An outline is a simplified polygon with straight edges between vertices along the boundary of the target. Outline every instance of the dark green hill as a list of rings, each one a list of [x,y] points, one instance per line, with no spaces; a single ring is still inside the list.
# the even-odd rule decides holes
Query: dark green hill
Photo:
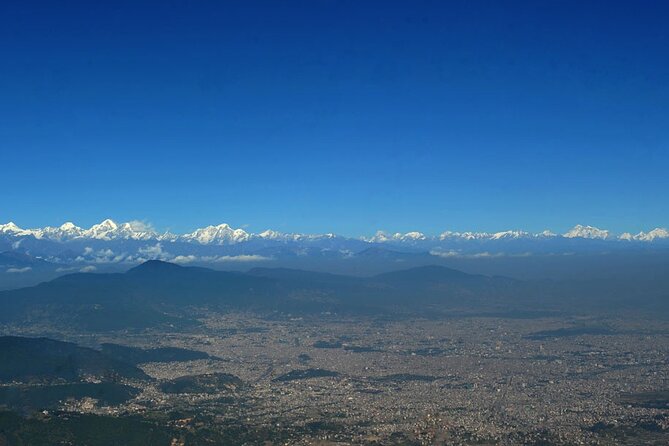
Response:
[[[127,385],[111,382],[91,383],[84,382],[80,383],[71,383],[48,385],[34,385],[4,386],[0,387],[0,406],[5,406],[21,412],[29,413],[36,410],[57,409],[64,401],[71,400],[79,400],[85,397],[96,399],[100,406],[113,406],[121,404],[135,397],[141,392],[137,389]]]
[[[6,411],[0,411],[0,445],[19,445],[42,446],[65,445],[114,446],[122,445],[127,446],[168,445],[174,437],[178,438],[178,434],[159,424],[137,416],[125,417],[103,416],[88,414],[71,414],[66,417],[51,417],[43,420],[34,417],[24,418],[15,413]]]
[[[149,362],[175,362],[188,361],[212,358],[207,353],[203,352],[174,347],[166,347],[147,349],[124,346],[116,344],[105,343],[101,345],[101,351],[106,355],[129,364],[137,364]]]
[[[519,297],[526,295],[525,284],[510,278],[468,274],[451,268],[431,265],[418,267],[386,273],[375,276],[370,279],[372,286],[377,290],[376,295],[388,301],[397,304],[408,300],[417,304],[436,303],[450,304],[456,302],[460,305],[472,307],[498,303],[503,300],[509,305],[518,303]]]
[[[429,266],[388,273],[369,278],[354,277],[297,270],[257,268],[246,273],[217,271],[205,268],[184,267],[160,261],[149,261],[121,274],[102,274],[84,273],[70,274],[34,287],[0,292],[0,322],[35,322],[65,325],[91,331],[138,329],[157,326],[184,327],[197,323],[189,317],[193,308],[207,307],[214,310],[238,309],[292,312],[355,311],[385,311],[391,306],[420,311],[422,304],[439,302],[446,303],[457,301],[459,305],[481,305],[483,301],[516,298],[522,283],[511,279],[468,274],[444,267]]]
[[[478,280],[488,278],[485,276],[468,274],[458,270],[442,266],[429,265],[400,270],[381,274],[374,276],[374,279],[389,284],[422,284],[443,282],[462,281],[473,282]]]
[[[276,286],[273,280],[236,273],[216,271],[204,268],[184,267],[158,261],[149,261],[122,274],[117,273],[109,274],[81,273],[69,274],[33,287],[0,292],[0,322],[39,322],[72,326],[91,331],[101,331],[127,329],[142,329],[161,325],[179,328],[197,323],[186,317],[183,310],[192,306],[232,307],[264,305],[277,293],[272,293]]]
[[[100,274],[82,273],[66,275],[48,283],[38,285],[38,293],[55,293],[74,302],[82,300],[90,300],[92,291],[96,297],[128,300],[161,303],[193,304],[206,303],[241,303],[251,295],[258,299],[269,296],[275,282],[267,278],[249,276],[241,273],[220,271],[196,267],[183,267],[166,262],[151,260],[131,269],[124,274]]]
[[[275,280],[284,283],[292,283],[313,286],[328,284],[342,285],[347,284],[362,284],[367,280],[363,278],[328,273],[286,268],[265,268],[257,267],[248,271],[246,275],[257,277],[262,277]]]
[[[62,382],[77,382],[86,377],[95,377],[105,381],[117,381],[124,378],[135,379],[149,379],[147,375],[136,367],[105,355],[99,351],[79,346],[72,343],[53,340],[45,338],[29,338],[10,336],[2,336],[0,340],[0,381],[7,382],[41,383]]]

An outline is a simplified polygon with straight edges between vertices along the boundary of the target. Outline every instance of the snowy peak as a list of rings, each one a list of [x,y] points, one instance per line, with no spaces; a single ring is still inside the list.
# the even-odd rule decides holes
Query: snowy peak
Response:
[[[669,239],[669,231],[664,228],[656,228],[648,232],[644,232],[642,231],[635,235],[628,232],[621,234],[619,237],[620,240],[633,241],[638,241],[651,242],[657,239]]]
[[[462,232],[446,231],[437,236],[430,236],[418,231],[392,233],[378,230],[372,237],[364,237],[355,239],[338,236],[332,233],[318,234],[286,233],[269,229],[259,233],[251,233],[241,229],[236,229],[225,223],[200,228],[190,233],[180,235],[167,232],[159,233],[149,224],[139,221],[131,221],[119,223],[111,219],[106,219],[101,222],[84,229],[69,221],[55,227],[50,226],[32,229],[24,229],[12,222],[0,225],[0,236],[20,238],[32,236],[39,240],[66,242],[77,240],[88,240],[109,241],[120,240],[184,242],[206,245],[230,245],[252,241],[314,244],[326,244],[331,249],[337,249],[338,244],[363,241],[369,243],[405,245],[414,248],[423,247],[430,249],[435,247],[486,244],[554,240],[550,243],[556,243],[563,239],[582,239],[601,240],[611,242],[658,242],[669,241],[669,231],[665,228],[656,228],[647,232],[642,231],[636,234],[627,232],[614,236],[610,231],[591,226],[577,225],[564,234],[559,235],[547,230],[537,233],[520,230],[509,230],[491,233],[485,232]]]
[[[415,231],[408,232],[403,234],[398,232],[393,234],[389,234],[383,231],[377,231],[375,235],[370,238],[364,240],[374,243],[399,242],[410,242],[423,241],[428,239],[423,233]]]
[[[227,224],[220,224],[216,226],[208,226],[204,228],[197,229],[191,233],[179,237],[184,241],[195,242],[202,244],[217,244],[221,245],[226,244],[234,244],[249,240],[250,236],[247,232],[241,229],[233,229]]]
[[[21,233],[25,231],[14,223],[14,222],[9,221],[11,222],[9,222],[5,224],[0,224],[0,233],[7,234],[17,234]]]
[[[117,225],[116,229],[112,231],[117,238],[140,240],[146,240],[159,238],[159,236],[150,226],[142,222],[132,221]]]
[[[484,232],[469,232],[471,231],[463,232],[446,231],[439,235],[439,239],[443,241],[448,240],[453,240],[457,239],[466,240],[480,240],[490,238],[491,234]]]
[[[506,240],[529,239],[543,239],[556,237],[557,235],[549,230],[545,230],[539,233],[531,233],[526,231],[518,230],[511,230],[507,231],[499,232],[493,234],[488,237],[492,240]]]
[[[43,228],[30,230],[37,239],[45,239],[61,241],[73,239],[84,236],[84,230],[71,222],[67,222],[58,227],[50,227],[48,226]]]
[[[110,219],[106,219],[100,223],[92,226],[89,230],[86,231],[87,235],[91,238],[102,240],[109,240],[114,238],[114,232],[118,229],[118,225],[114,221]]]
[[[280,232],[268,229],[258,234],[258,238],[259,237],[263,239],[274,240],[281,240],[285,238],[285,234],[284,234]]]
[[[118,224],[109,218],[100,223],[92,226],[88,229],[84,229],[71,222],[67,222],[57,227],[48,226],[43,228],[27,229],[22,229],[11,222],[4,225],[0,225],[0,233],[10,234],[16,236],[33,236],[38,239],[43,239],[63,242],[78,239],[112,240],[121,239],[147,240],[157,238],[158,234],[148,225],[135,221]]]
[[[392,239],[392,235],[390,235],[383,231],[377,231],[374,236],[368,238],[364,238],[363,240],[374,243],[382,243],[393,240]]]
[[[119,224],[110,219],[106,219],[100,223],[95,225],[87,230],[83,231],[82,237],[100,240],[112,240],[121,239],[142,240],[157,239],[159,235],[148,225],[139,221],[132,221]]]
[[[664,228],[657,228],[645,233],[641,232],[635,236],[637,240],[646,241],[652,241],[656,239],[665,239],[669,238],[669,231]]]
[[[77,229],[81,229],[79,228],[71,222],[67,222],[63,224],[58,228],[64,231],[72,230]]]
[[[314,237],[318,237],[319,236],[314,236],[296,233],[284,233],[268,229],[258,234],[251,234],[251,237],[260,239],[264,240],[279,241],[283,242],[294,241],[307,240]]]
[[[509,230],[495,233],[491,235],[490,239],[494,240],[511,239],[530,238],[533,236],[529,232],[517,230]]]
[[[569,231],[562,236],[569,238],[575,238],[596,239],[605,240],[610,237],[610,233],[608,230],[604,230],[591,226],[584,226],[579,224],[575,226]]]
[[[427,238],[423,233],[415,231],[405,233],[402,238],[405,240],[419,241],[426,240]]]

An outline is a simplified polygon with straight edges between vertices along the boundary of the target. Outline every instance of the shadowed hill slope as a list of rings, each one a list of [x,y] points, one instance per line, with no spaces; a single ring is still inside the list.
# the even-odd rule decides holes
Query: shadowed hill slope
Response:
[[[246,273],[217,271],[198,267],[184,267],[160,261],[149,261],[123,273],[103,274],[83,273],[71,274],[29,288],[0,292],[0,322],[40,322],[97,331],[127,329],[142,329],[161,325],[176,328],[198,323],[192,319],[193,309],[206,308],[216,311],[232,309],[290,312],[359,311],[369,312],[400,311],[421,312],[434,306],[482,311],[565,309],[577,305],[584,308],[600,306],[607,301],[622,305],[639,305],[639,296],[612,289],[609,282],[593,283],[526,282],[504,277],[476,275],[441,266],[423,266],[362,278],[298,270],[257,268]],[[662,289],[649,289],[645,295],[652,305],[662,304],[669,293]]]
[[[217,271],[205,268],[180,266],[160,261],[148,261],[124,273],[99,274],[91,273],[70,274],[29,288],[0,292],[0,321],[13,322],[42,320],[48,323],[63,323],[90,330],[141,329],[149,326],[165,325],[179,326],[194,323],[185,315],[188,308],[205,306],[214,309],[236,308],[319,312],[344,307],[382,306],[387,303],[400,304],[409,293],[412,298],[404,303],[415,306],[423,298],[447,300],[454,297],[481,295],[493,296],[497,287],[508,282],[500,279],[471,275],[443,267],[424,267],[367,278],[363,278],[296,270],[256,268],[247,273]]]
[[[78,346],[72,343],[43,338],[30,338],[10,336],[2,336],[0,340],[0,381],[9,382],[13,381],[28,382],[48,382],[61,381],[72,382],[79,381],[86,377],[95,377],[100,379],[113,381],[124,378],[148,379],[147,375],[136,367],[105,355],[99,351],[88,348]]]

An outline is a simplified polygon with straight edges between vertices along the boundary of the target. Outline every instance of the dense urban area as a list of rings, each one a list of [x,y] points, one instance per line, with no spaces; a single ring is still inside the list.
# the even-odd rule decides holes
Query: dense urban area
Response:
[[[109,405],[91,396],[61,399],[30,417],[42,423],[79,413],[147,420],[167,430],[173,444],[195,444],[208,436],[227,435],[228,441],[253,444],[335,444],[666,444],[669,440],[669,329],[663,320],[643,315],[578,317],[556,314],[517,318],[460,314],[451,318],[354,317],[329,314],[302,316],[232,312],[202,314],[202,325],[188,330],[154,330],[93,334],[49,332],[49,326],[5,327],[5,333],[30,337],[46,335],[96,349],[111,345],[137,347],[133,352],[163,352],[165,347],[176,347],[174,358],[140,358],[135,361],[149,379],[123,378],[118,381],[136,390],[123,402]],[[3,388],[27,384],[5,383]],[[0,432],[0,445],[7,441]]]

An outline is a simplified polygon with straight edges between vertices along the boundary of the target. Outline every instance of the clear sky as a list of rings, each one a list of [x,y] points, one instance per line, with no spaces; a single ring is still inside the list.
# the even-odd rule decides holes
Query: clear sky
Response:
[[[436,233],[446,230],[565,229],[581,222],[619,231],[636,231],[669,225],[669,2],[661,1],[394,2],[390,1],[238,1],[0,2],[0,223],[12,220],[25,227],[56,225],[69,219],[84,227],[108,217],[123,221],[137,218],[179,232],[222,222],[256,231],[267,229],[364,235],[379,229]]]

